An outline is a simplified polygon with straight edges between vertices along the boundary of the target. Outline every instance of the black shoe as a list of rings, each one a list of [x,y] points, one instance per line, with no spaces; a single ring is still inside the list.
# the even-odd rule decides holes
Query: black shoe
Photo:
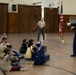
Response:
[[[71,55],[71,57],[75,57],[76,55]]]

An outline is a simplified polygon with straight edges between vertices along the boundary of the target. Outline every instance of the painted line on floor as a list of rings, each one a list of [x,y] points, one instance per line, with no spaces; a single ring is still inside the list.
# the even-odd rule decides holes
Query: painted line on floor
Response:
[[[48,47],[50,49],[57,52],[67,55],[69,55],[69,54],[59,51],[55,50],[54,48]]]
[[[4,75],[6,75],[5,71],[0,67],[0,69],[3,74]]]
[[[53,66],[47,65],[42,65],[45,66],[50,67],[58,69],[65,71],[74,75],[76,75],[76,73],[73,72],[62,68]]]

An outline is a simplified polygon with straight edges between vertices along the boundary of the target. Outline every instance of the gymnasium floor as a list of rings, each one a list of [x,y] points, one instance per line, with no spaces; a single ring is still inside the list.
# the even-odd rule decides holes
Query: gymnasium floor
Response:
[[[46,39],[47,39],[46,42],[48,48],[47,53],[50,54],[50,59],[45,65],[41,66],[34,66],[28,69],[30,70],[26,71],[22,71],[8,72],[5,74],[10,75],[76,75],[76,57],[72,58],[74,57],[70,57],[70,56],[72,53],[72,45],[74,33],[64,33],[64,43],[61,42],[61,39],[58,33],[48,33]],[[19,48],[21,44],[22,40],[23,39],[25,38],[30,39],[30,38],[35,40],[36,43],[37,38],[37,34],[31,34],[33,33],[27,34],[27,33],[25,34],[9,34],[8,36],[10,44],[12,44],[14,49],[17,49],[15,50],[19,51]],[[29,67],[31,63],[31,61],[20,60],[22,61],[20,62],[22,66]],[[1,72],[0,75],[2,75]]]

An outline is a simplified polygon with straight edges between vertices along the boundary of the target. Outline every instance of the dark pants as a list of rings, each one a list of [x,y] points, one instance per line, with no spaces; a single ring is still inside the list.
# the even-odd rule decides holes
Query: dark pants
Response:
[[[72,24],[70,25],[75,27],[73,30],[75,30],[75,33],[73,41],[73,55],[76,55],[76,27],[76,23],[70,23]]]
[[[75,33],[73,43],[73,55],[76,55],[76,30]]]
[[[44,41],[44,29],[40,29],[39,27],[38,34],[38,40],[37,38],[38,42],[40,38],[40,34],[42,34],[43,38]]]

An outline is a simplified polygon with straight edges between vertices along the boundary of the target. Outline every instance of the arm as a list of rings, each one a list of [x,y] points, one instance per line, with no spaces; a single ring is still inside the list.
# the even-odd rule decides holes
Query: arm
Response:
[[[10,54],[8,54],[7,58],[6,56],[6,61],[8,61],[12,58],[14,57],[13,54],[12,50]]]
[[[6,33],[4,33],[1,38],[2,39],[5,35],[6,37]]]
[[[67,26],[76,26],[76,23],[67,23]]]
[[[72,31],[73,30],[76,30],[76,23],[67,23],[67,26],[71,26]]]
[[[76,23],[71,23],[71,26],[76,26]]]
[[[30,67],[32,67],[34,63],[34,61],[32,62]]]
[[[6,61],[9,61],[10,60],[12,55],[8,55],[6,58]]]
[[[72,30],[76,30],[76,27],[72,26],[71,27]]]

